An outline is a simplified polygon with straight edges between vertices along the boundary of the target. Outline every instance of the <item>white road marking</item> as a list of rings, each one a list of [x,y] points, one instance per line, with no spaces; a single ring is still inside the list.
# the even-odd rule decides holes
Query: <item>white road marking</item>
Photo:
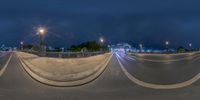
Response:
[[[12,53],[6,63],[2,69],[1,71],[0,69],[0,78],[2,76],[6,69],[13,55]]]
[[[200,73],[197,74],[197,75],[190,79],[184,82],[179,83],[175,84],[164,85],[156,84],[148,83],[140,80],[136,78],[128,72],[120,61],[119,59],[120,57],[117,53],[116,56],[117,54],[117,59],[119,63],[121,68],[124,73],[130,80],[138,85],[142,86],[143,87],[155,89],[173,89],[185,87],[190,85],[194,83],[200,79]]]
[[[138,58],[135,56],[129,56],[132,57],[136,59]]]
[[[136,61],[136,59],[135,58],[127,57],[127,58],[131,60]]]

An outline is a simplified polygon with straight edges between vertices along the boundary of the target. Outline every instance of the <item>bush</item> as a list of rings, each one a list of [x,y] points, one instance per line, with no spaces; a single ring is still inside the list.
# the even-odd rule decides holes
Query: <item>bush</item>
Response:
[[[186,52],[186,49],[182,46],[181,46],[177,48],[177,52],[179,53],[183,53]]]
[[[81,51],[83,49],[87,49],[89,51],[99,51],[100,49],[100,45],[95,41],[88,41],[77,45],[73,45],[68,49],[71,51],[76,51],[74,52]]]

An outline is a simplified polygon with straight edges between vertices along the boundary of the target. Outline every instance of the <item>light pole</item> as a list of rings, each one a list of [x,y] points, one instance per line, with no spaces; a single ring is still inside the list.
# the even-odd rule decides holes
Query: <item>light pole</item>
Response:
[[[169,41],[166,41],[165,43],[167,51],[168,53],[169,49]]]
[[[192,49],[192,43],[189,43],[190,52]]]
[[[23,44],[24,44],[21,40],[20,45],[21,51],[23,51]]]
[[[105,41],[103,37],[101,37],[99,38],[101,49],[100,47],[100,51],[103,51],[103,45]]]
[[[44,37],[46,33],[46,29],[42,27],[39,27],[37,31],[37,35],[39,36],[40,42],[40,51],[43,51],[44,49]]]

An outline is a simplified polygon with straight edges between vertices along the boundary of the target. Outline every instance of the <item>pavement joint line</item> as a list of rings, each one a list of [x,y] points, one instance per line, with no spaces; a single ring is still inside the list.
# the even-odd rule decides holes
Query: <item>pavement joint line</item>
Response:
[[[198,57],[200,54],[197,55],[186,57],[181,58],[173,60],[152,60],[143,58],[139,58],[134,56],[129,56],[134,58],[135,58],[135,59],[147,61],[154,62],[175,62],[179,61],[184,60],[191,57]]]
[[[0,69],[0,78],[2,76],[6,69],[13,55],[13,53],[12,53],[6,63],[2,69],[1,71]]]
[[[113,54],[111,54],[109,58],[101,65],[104,67],[102,67],[96,72],[92,75],[87,77],[87,78],[74,81],[66,82],[59,82],[47,79],[42,77],[31,71],[31,69],[29,69],[22,59],[22,58],[18,56],[19,59],[22,65],[22,66],[29,75],[35,80],[41,83],[52,86],[61,87],[68,87],[77,86],[81,85],[86,84],[94,80],[100,76],[105,70],[107,66],[110,61],[111,57],[112,59]]]
[[[153,89],[173,89],[182,88],[190,85],[194,83],[200,79],[200,73],[197,74],[197,75],[190,79],[184,82],[173,84],[166,85],[154,84],[145,82],[140,80],[136,78],[128,72],[121,62],[120,62],[119,58],[121,57],[117,54],[116,53],[118,62],[119,63],[121,68],[124,73],[131,81],[140,86]]]

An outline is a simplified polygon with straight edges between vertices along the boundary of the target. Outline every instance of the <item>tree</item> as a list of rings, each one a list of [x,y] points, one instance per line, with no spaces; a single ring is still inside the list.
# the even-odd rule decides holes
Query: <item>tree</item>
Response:
[[[180,46],[177,48],[177,52],[180,53],[184,53],[186,50],[183,46]]]
[[[34,46],[31,48],[33,51],[39,51],[40,50],[40,46],[36,45],[32,45]]]
[[[73,45],[68,49],[71,51],[77,51],[75,52],[80,51],[84,48],[85,49],[87,49],[87,51],[99,51],[100,49],[100,45],[95,41],[88,41],[77,45]]]

